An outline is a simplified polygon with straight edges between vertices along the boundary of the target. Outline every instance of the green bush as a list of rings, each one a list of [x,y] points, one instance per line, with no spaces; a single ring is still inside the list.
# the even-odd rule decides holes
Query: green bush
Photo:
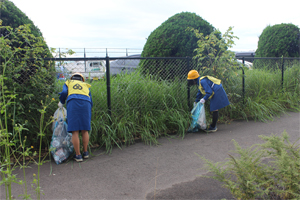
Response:
[[[280,56],[287,57],[298,57],[299,55],[299,39],[300,29],[296,26],[297,25],[281,23],[283,24],[278,24],[271,26],[270,25],[265,28],[262,33],[259,37],[258,46],[255,57],[282,57]]]
[[[13,104],[7,108],[8,114],[9,131],[13,131],[14,124],[23,124],[24,122],[28,122],[26,127],[31,130],[37,130],[39,126],[38,119],[39,114],[38,109],[40,109],[43,101],[45,102],[46,97],[51,95],[54,88],[54,82],[56,78],[55,76],[54,65],[49,62],[43,60],[44,57],[48,56],[49,50],[44,47],[44,41],[42,37],[36,37],[32,34],[28,25],[22,25],[14,29],[8,26],[0,26],[0,30],[9,31],[10,34],[0,37],[0,46],[1,50],[0,55],[1,60],[0,67],[0,72],[3,77],[5,77],[5,87],[4,89],[5,93],[1,93],[0,98],[7,93],[14,95],[16,94],[17,98],[13,99]],[[37,138],[32,133],[28,132],[22,136],[28,136],[29,145],[37,146]],[[3,120],[2,114],[0,120]],[[48,114],[46,118],[51,117]]]
[[[300,147],[297,141],[292,144],[289,140],[289,135],[285,132],[280,136],[273,135],[269,136],[259,136],[266,143],[253,145],[252,147],[244,149],[239,146],[237,142],[233,140],[236,150],[232,152],[235,153],[239,156],[229,155],[230,157],[227,162],[217,163],[213,163],[209,160],[199,155],[200,158],[205,161],[205,166],[214,174],[213,178],[222,182],[224,187],[229,189],[235,198],[240,199],[300,199]]]
[[[0,73],[7,78],[5,83],[6,89],[14,94],[17,94],[17,98],[14,99],[14,104],[8,108],[9,115],[8,116],[10,125],[21,123],[28,122],[26,127],[31,130],[35,130],[39,128],[38,119],[39,114],[38,109],[40,109],[42,104],[41,101],[45,102],[45,98],[48,94],[50,96],[54,88],[55,72],[54,63],[46,62],[41,58],[52,57],[52,56],[39,28],[35,26],[29,18],[9,0],[3,0],[0,5],[1,21],[0,29],[1,33]],[[37,138],[32,136],[30,132],[25,133],[28,137],[27,142],[35,146],[37,145]],[[12,126],[8,126],[9,130],[13,131]],[[45,118],[51,117],[48,113]],[[3,71],[5,65],[6,70]]]
[[[5,26],[9,26],[13,28],[16,28],[20,26],[21,25],[28,24],[30,25],[31,33],[36,37],[42,36],[42,34],[38,27],[36,27],[30,19],[19,9],[14,5],[14,3],[8,0],[2,0],[0,4],[0,12],[1,14],[0,18],[2,19],[4,27]],[[6,35],[10,32],[3,31],[4,35]]]
[[[143,57],[177,57],[194,56],[194,50],[197,46],[197,38],[192,34],[186,30],[188,27],[193,28],[198,30],[205,35],[208,35],[216,29],[213,26],[199,16],[194,13],[187,12],[183,12],[175,15],[171,17],[154,30],[149,36],[145,45],[144,46],[142,54]]]
[[[189,56],[191,57],[195,55],[194,50],[197,46],[197,37],[189,31],[185,30],[188,28],[193,28],[198,30],[205,35],[208,35],[216,29],[213,26],[199,16],[194,13],[187,12],[183,12],[175,15],[171,17],[154,30],[149,36],[143,49],[141,56],[144,57],[185,57]],[[141,65],[144,70],[144,73],[148,73],[158,75],[164,79],[168,78],[171,79],[176,75],[172,75],[172,71],[174,71],[168,60],[155,61],[153,60],[142,60]],[[178,62],[177,66],[181,66],[180,59]],[[220,38],[220,35],[217,36]]]

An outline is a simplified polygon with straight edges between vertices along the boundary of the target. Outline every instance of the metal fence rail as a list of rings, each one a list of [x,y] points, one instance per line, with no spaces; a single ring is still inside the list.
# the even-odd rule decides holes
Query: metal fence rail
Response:
[[[58,56],[56,57],[62,58],[66,56],[69,57],[81,57],[85,58],[92,57],[104,57],[108,56],[113,57],[126,56],[137,55],[141,55],[142,49],[134,48],[70,48],[72,49],[66,48],[53,48],[55,49],[55,53],[54,51],[53,56]],[[70,51],[71,49],[74,54],[72,55],[68,55],[66,54]]]

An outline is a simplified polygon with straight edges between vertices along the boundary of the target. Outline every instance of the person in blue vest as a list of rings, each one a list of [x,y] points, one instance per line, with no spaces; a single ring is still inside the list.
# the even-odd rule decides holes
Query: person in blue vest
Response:
[[[195,103],[199,102],[204,104],[206,101],[210,100],[210,112],[212,112],[212,122],[208,128],[207,127],[207,132],[216,132],[217,130],[217,125],[218,117],[219,115],[218,110],[227,106],[230,104],[226,93],[222,85],[220,80],[211,76],[204,76],[200,77],[199,73],[195,70],[191,70],[188,74],[187,80],[189,85],[197,85],[199,88],[196,97]]]
[[[93,104],[92,97],[90,89],[91,85],[87,84],[84,79],[83,75],[79,73],[74,73],[69,80],[67,80],[63,86],[63,90],[58,94],[60,94],[58,106],[62,107],[65,102],[67,102],[67,106],[68,128],[67,132],[72,132],[72,141],[76,155],[74,155],[74,159],[78,162],[83,161],[83,158],[88,158],[89,154],[87,149],[89,141],[89,133],[87,132],[91,130],[91,111]],[[80,150],[80,145],[79,134],[80,130],[82,135],[83,149],[83,155],[81,155]]]

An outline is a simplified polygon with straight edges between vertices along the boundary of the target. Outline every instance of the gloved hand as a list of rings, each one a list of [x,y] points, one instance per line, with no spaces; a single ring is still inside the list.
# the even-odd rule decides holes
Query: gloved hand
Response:
[[[59,108],[63,108],[63,104],[59,101],[58,106]]]
[[[205,103],[205,99],[202,98],[200,101],[200,103],[204,104]]]
[[[198,102],[194,102],[193,105],[193,107],[195,107],[197,103]]]

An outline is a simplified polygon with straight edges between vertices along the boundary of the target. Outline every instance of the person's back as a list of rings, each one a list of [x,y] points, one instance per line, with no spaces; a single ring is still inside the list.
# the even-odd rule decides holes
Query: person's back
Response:
[[[89,154],[87,148],[89,141],[89,135],[88,131],[91,130],[91,110],[93,105],[92,98],[90,90],[91,85],[84,82],[84,77],[80,73],[76,73],[71,76],[71,79],[66,81],[63,87],[63,91],[60,93],[60,97],[59,107],[67,101],[68,123],[68,132],[72,132],[72,141],[75,151],[76,155],[74,155],[74,159],[79,162],[79,161],[83,161],[82,156],[80,152],[80,148],[79,131],[82,135],[83,147],[83,158],[88,158]]]

